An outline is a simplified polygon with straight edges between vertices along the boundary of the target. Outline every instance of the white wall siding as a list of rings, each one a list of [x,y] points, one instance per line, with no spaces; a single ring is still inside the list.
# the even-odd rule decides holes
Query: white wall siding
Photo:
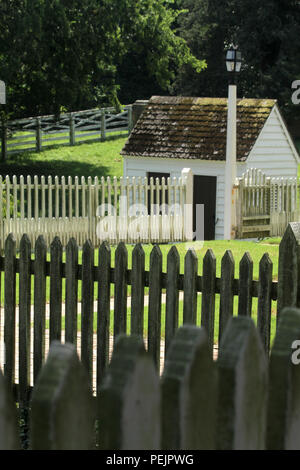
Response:
[[[147,172],[153,172],[170,173],[170,177],[179,177],[183,168],[191,168],[191,169],[195,175],[212,176],[217,176],[216,203],[216,218],[215,239],[224,239],[224,188],[225,162],[213,161],[204,161],[188,159],[166,159],[139,157],[124,157],[124,176],[140,176],[144,177],[147,176]],[[237,164],[237,176],[241,176],[246,170],[246,164]]]
[[[274,107],[251,152],[246,163],[246,169],[255,168],[261,169],[267,176],[282,177],[297,177],[298,162],[293,149],[289,141],[284,124],[280,118],[279,112],[276,107]]]

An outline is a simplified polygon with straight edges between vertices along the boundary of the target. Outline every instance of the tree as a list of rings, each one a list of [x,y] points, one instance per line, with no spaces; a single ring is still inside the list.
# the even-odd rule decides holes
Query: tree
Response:
[[[180,25],[180,34],[187,42],[193,54],[207,60],[207,68],[201,75],[197,74],[189,67],[183,67],[173,86],[173,92],[196,95],[227,96],[227,79],[225,71],[225,50],[232,43],[238,45],[242,53],[244,62],[242,71],[239,77],[239,96],[276,98],[284,109],[287,117],[300,111],[291,104],[291,82],[300,77],[300,53],[298,45],[298,39],[300,35],[300,13],[299,2],[295,0],[266,0],[262,2],[258,0],[226,0],[222,2],[215,0],[183,0],[182,6],[188,10],[187,15],[182,17]]]
[[[1,78],[8,84],[8,103],[6,107],[7,113],[16,117],[53,113],[58,114],[63,110],[71,111],[95,106],[118,105],[120,99],[127,103],[141,97],[143,88],[151,94],[153,89],[162,89],[166,90],[175,76],[176,69],[185,63],[198,70],[204,67],[204,62],[196,59],[190,52],[184,39],[176,35],[172,28],[178,12],[167,7],[172,4],[172,0],[2,0],[0,7],[1,22],[0,37],[0,64]]]

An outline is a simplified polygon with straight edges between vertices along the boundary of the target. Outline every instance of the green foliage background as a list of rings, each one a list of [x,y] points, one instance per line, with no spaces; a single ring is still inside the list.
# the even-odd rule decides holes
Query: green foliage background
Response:
[[[296,0],[140,0],[0,0],[0,78],[7,83],[7,104],[0,112],[7,117],[19,118],[25,116],[48,114],[85,109],[99,106],[129,104],[138,99],[147,99],[154,94],[169,94],[199,96],[226,96],[228,79],[225,69],[225,50],[232,43],[238,45],[242,53],[244,61],[238,84],[239,96],[277,98],[287,119],[300,118],[300,107],[291,103],[291,83],[300,78],[300,3]]]

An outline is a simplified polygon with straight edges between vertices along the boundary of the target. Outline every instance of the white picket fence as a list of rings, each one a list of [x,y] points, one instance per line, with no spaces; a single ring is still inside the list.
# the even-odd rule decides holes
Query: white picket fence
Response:
[[[57,234],[60,238],[64,247],[72,236],[80,246],[89,238],[95,246],[106,240],[112,244],[122,241],[129,243],[143,242],[148,243],[156,243],[182,241],[186,239],[185,219],[186,187],[185,177],[162,179],[162,181],[144,178],[112,178],[56,177],[25,177],[8,176],[3,179],[0,175],[0,212],[1,216],[0,231],[0,248],[3,249],[3,242],[9,233],[14,233],[18,245],[23,234],[27,233],[33,245],[39,235],[43,235],[48,244]]]
[[[297,178],[283,178],[267,177],[261,170],[255,169],[249,169],[238,181],[237,211],[238,231],[241,234],[261,231],[269,232],[269,236],[282,236],[289,222],[300,221],[300,180]]]

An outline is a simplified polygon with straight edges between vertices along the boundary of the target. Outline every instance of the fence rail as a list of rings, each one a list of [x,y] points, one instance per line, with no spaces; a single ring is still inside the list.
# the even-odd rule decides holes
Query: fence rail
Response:
[[[49,244],[56,235],[60,237],[64,247],[72,236],[81,246],[88,237],[95,246],[106,240],[114,244],[122,241],[129,243],[143,242],[150,243],[177,241],[186,241],[186,177],[162,179],[132,178],[98,178],[44,177],[27,177],[27,179],[7,176],[4,180],[0,177],[0,241],[0,248],[3,249],[3,243],[9,233],[14,233],[18,247],[22,234],[26,232],[33,244],[41,233]]]
[[[63,113],[58,117],[54,115],[42,116],[10,121],[7,121],[2,129],[2,142],[1,146],[2,158],[4,161],[8,154],[27,151],[35,151],[39,152],[48,146],[56,144],[63,145],[74,145],[80,142],[85,142],[91,140],[99,140],[104,141],[108,135],[130,132],[132,125],[132,105],[128,105],[119,113],[113,108],[94,109],[76,112],[67,113]]]
[[[237,206],[237,229],[240,238],[256,233],[272,236],[282,236],[288,223],[300,221],[300,182],[299,178],[281,178],[267,177],[261,170],[255,169],[249,169],[242,177],[238,179]]]

